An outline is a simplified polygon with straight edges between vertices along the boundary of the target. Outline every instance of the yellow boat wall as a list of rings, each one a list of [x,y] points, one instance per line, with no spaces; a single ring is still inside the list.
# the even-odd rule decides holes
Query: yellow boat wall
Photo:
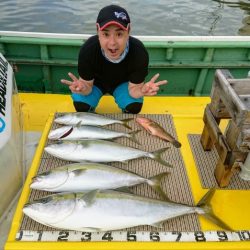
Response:
[[[36,173],[51,124],[52,124],[54,112],[70,112],[74,111],[70,96],[66,95],[46,94],[20,94],[20,98],[22,105],[24,116],[25,130],[43,131],[41,139],[34,158],[19,201],[8,238],[5,246],[5,250],[20,250],[39,249],[56,250],[54,249],[75,250],[79,249],[90,250],[104,249],[106,250],[129,249],[133,250],[172,249],[209,249],[213,250],[218,249],[228,250],[243,249],[250,249],[250,241],[224,242],[138,242],[19,242],[15,240],[20,224],[23,215],[22,208],[27,201],[30,191],[29,186],[31,179]],[[202,119],[205,106],[210,102],[210,97],[147,97],[141,114],[172,114],[178,138],[182,144],[181,153],[185,164],[195,203],[205,194],[207,190],[202,188],[198,173],[188,140],[187,134],[201,134],[204,125]],[[234,190],[218,189],[212,200],[212,206],[215,214],[227,223],[235,230],[250,230],[250,215],[249,211],[250,199],[250,191],[246,190]],[[104,96],[97,110],[98,113],[113,113],[120,112],[111,96]],[[221,230],[220,228],[201,217],[199,217],[201,225],[203,231],[216,230]],[[226,121],[221,126],[223,130],[226,125]]]

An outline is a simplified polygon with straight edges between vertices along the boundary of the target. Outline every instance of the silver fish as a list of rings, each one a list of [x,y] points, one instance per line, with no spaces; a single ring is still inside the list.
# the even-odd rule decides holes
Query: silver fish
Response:
[[[169,201],[162,201],[120,192],[110,191],[100,191],[96,190],[85,193],[63,193],[51,195],[32,202],[25,205],[23,209],[24,214],[30,217],[34,220],[42,224],[52,227],[66,230],[87,231],[93,232],[98,231],[104,231],[117,230],[142,225],[150,225],[156,227],[162,227],[162,224],[169,219],[188,214],[197,213],[203,215],[222,228],[232,230],[213,213],[210,205],[208,204],[215,190],[212,189],[201,199],[197,206],[194,207]]]
[[[129,138],[133,141],[138,143],[135,137],[135,133],[136,134],[141,130],[137,130],[133,132],[127,133],[123,132],[119,132],[104,128],[100,127],[85,125],[83,126],[63,126],[59,128],[50,131],[48,138],[52,140],[71,140],[92,139],[113,139],[121,137],[125,137]]]
[[[102,140],[82,140],[80,141],[60,141],[49,145],[45,147],[45,151],[52,155],[61,159],[78,162],[86,161],[95,162],[125,162],[134,159],[144,157],[148,157],[155,160],[160,163],[168,167],[172,167],[172,165],[161,158],[161,154],[169,148],[163,148],[152,153],[140,150],[135,148],[129,147],[113,142]]]
[[[82,125],[101,126],[103,126],[113,124],[120,124],[126,127],[127,128],[131,129],[131,128],[128,124],[129,121],[133,120],[133,118],[124,119],[122,120],[118,120],[106,117],[103,115],[86,112],[75,112],[73,113],[69,113],[59,117],[54,120],[55,123],[66,125],[76,125],[80,123]]]
[[[39,174],[32,179],[31,188],[41,190],[53,192],[74,192],[89,191],[99,189],[99,190],[110,189],[118,189],[124,187],[129,187],[140,184],[145,183],[149,185],[158,192],[164,199],[168,199],[167,198],[160,186],[161,179],[166,176],[169,172],[162,173],[148,179],[131,172],[107,165],[102,164],[85,162],[80,162],[82,163],[77,163],[65,165]]]

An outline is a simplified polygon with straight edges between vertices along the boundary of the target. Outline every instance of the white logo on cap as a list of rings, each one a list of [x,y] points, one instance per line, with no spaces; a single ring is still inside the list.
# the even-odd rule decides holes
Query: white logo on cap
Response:
[[[120,12],[114,12],[115,16],[119,19],[120,18],[123,20],[127,20],[127,17],[125,13],[123,12],[118,13]]]

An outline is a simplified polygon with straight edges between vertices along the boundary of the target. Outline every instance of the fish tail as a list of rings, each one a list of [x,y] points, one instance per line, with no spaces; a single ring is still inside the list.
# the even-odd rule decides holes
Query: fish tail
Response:
[[[169,199],[167,195],[166,195],[162,189],[160,184],[162,179],[169,174],[170,174],[169,172],[166,172],[159,174],[155,176],[149,178],[147,182],[156,192],[158,192],[163,199],[169,201]]]
[[[169,167],[173,167],[172,165],[163,159],[162,160],[161,154],[165,152],[165,151],[169,149],[169,147],[165,147],[167,148],[163,148],[155,151],[151,153],[150,153],[149,157],[155,160],[165,166]]]
[[[122,123],[124,127],[128,128],[129,129],[133,129],[128,125],[128,121],[129,122],[135,118],[128,118],[126,119],[121,120]]]
[[[136,139],[135,135],[142,130],[135,130],[137,131],[130,132],[129,135],[130,135],[129,138],[136,143],[140,145],[140,142]]]
[[[226,230],[233,231],[231,227],[229,226],[218,217],[214,214],[213,210],[210,204],[210,202],[216,190],[215,188],[211,188],[201,199],[196,206],[202,208],[204,212],[205,213],[200,215],[204,216],[204,217],[209,220],[218,226]]]
[[[174,140],[171,142],[176,148],[180,148],[181,147],[181,143],[176,140]]]

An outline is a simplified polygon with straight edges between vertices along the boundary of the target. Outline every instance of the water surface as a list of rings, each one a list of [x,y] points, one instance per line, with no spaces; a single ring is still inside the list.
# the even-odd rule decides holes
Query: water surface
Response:
[[[236,0],[232,1],[214,0],[142,0],[112,1],[104,0],[100,1],[88,0],[5,0],[0,2],[0,30],[39,32],[91,34],[96,34],[95,21],[99,10],[106,5],[113,3],[118,4],[126,8],[130,15],[132,22],[132,35],[180,35],[178,36],[192,35],[196,36],[201,35],[230,35],[234,36],[239,35],[250,35],[250,0]]]

